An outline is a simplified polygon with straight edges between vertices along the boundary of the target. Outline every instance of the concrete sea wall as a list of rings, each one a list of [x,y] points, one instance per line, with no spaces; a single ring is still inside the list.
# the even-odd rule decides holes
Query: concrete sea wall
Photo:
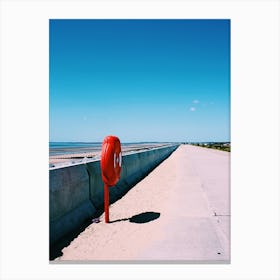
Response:
[[[50,169],[49,174],[49,204],[50,226],[50,244],[53,244],[91,218],[95,214],[103,210],[104,206],[103,185],[101,175],[100,160],[54,169]],[[126,192],[142,179],[173,152],[177,149],[178,145],[152,149],[147,151],[138,152],[129,154],[122,157],[122,169],[120,179],[116,186],[110,188],[110,204],[121,198]]]

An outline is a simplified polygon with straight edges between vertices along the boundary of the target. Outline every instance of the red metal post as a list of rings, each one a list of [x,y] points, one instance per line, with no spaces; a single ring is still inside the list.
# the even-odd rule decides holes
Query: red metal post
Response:
[[[104,202],[105,218],[105,223],[109,223],[109,186],[106,184],[104,184]]]

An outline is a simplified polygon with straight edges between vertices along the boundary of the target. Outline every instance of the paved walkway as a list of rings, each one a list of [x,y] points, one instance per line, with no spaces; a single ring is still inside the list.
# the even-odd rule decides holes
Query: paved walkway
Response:
[[[187,145],[181,145],[173,154],[133,188],[121,199],[110,206],[110,224],[105,224],[103,215],[100,223],[93,223],[83,232],[67,247],[63,249],[63,255],[57,260],[83,260],[94,261],[101,260],[108,261],[112,260],[127,261],[201,261],[206,262],[221,261],[230,262],[230,182],[229,171],[230,153]]]

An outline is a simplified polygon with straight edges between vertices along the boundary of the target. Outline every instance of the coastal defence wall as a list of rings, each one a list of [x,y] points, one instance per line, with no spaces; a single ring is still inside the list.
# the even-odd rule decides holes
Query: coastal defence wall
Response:
[[[50,169],[49,174],[49,190],[50,244],[53,244],[91,219],[95,215],[104,211],[104,198],[103,191],[104,185],[101,176],[100,160],[59,168]],[[122,157],[122,169],[120,179],[116,186],[110,188],[110,203],[117,201],[137,183],[150,173],[158,165],[168,157],[177,149],[178,145],[173,145],[160,148],[157,148],[146,151],[131,153]]]

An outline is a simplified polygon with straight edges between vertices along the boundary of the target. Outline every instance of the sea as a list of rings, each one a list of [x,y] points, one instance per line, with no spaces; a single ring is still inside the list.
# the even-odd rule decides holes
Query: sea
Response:
[[[54,156],[67,154],[82,153],[89,153],[99,151],[101,151],[102,143],[103,142],[49,142],[49,156]],[[168,144],[167,143],[157,142],[131,142],[129,143],[121,143],[122,147],[125,148],[133,147],[150,146],[155,146],[164,144]]]

